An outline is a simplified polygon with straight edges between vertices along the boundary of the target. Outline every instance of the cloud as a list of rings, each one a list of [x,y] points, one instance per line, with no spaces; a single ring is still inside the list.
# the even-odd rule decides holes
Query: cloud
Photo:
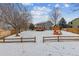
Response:
[[[69,4],[64,4],[65,7],[69,7]]]
[[[43,7],[34,6],[34,7],[31,12],[33,19],[35,23],[40,22],[42,22],[48,20],[49,16],[48,13],[52,10],[48,8],[43,6]],[[38,21],[37,22],[37,20],[38,20]]]
[[[51,5],[52,4],[48,4],[49,8]]]
[[[33,3],[21,3],[24,5],[29,6],[33,6]]]
[[[59,7],[59,4],[56,4],[55,7]]]

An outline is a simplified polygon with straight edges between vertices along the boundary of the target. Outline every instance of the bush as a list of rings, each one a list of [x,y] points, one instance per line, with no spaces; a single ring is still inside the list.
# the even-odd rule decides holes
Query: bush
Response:
[[[79,28],[66,28],[63,30],[70,32],[79,34]]]
[[[34,24],[31,23],[29,27],[29,29],[34,30],[34,26],[35,28]]]
[[[14,29],[11,30],[11,35],[16,33],[16,30]]]

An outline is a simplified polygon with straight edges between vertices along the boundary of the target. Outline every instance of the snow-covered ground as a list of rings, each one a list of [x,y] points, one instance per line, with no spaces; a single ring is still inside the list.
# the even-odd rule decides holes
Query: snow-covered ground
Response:
[[[43,43],[42,40],[43,42],[43,36],[52,36],[53,32],[51,31],[25,31],[19,34],[21,38],[22,37],[26,37],[24,38],[29,37],[35,37],[36,35],[36,43],[29,42],[23,43],[0,43],[0,55],[19,55],[34,56],[45,56],[43,55],[48,56],[50,56],[55,55],[55,56],[59,55],[63,56],[61,55],[79,55],[79,48],[78,44],[79,46],[79,41],[75,42],[76,41],[70,42],[47,42]],[[62,31],[62,35],[65,36],[79,36],[78,34],[71,33],[69,32]],[[9,38],[15,38],[15,35],[11,35],[13,36],[6,37]]]

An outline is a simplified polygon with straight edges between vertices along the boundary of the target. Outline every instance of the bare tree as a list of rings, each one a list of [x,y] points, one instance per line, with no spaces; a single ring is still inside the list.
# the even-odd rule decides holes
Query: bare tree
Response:
[[[0,10],[2,10],[1,17],[5,22],[13,27],[16,31],[16,36],[18,36],[18,32],[19,33],[21,29],[29,27],[28,26],[29,21],[31,21],[31,15],[30,14],[25,7],[24,7],[20,4],[0,4]]]
[[[57,6],[57,8],[55,7],[52,11],[50,16],[53,23],[54,20],[54,25],[56,25],[57,21],[60,16],[60,10]]]

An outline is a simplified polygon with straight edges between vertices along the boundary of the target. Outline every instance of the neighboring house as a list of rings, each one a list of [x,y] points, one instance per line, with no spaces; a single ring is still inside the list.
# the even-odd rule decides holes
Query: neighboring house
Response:
[[[9,25],[2,21],[0,22],[0,38],[3,37],[7,36],[11,34],[10,28],[12,28],[12,27],[10,27]],[[9,28],[10,27],[10,28]]]
[[[54,24],[50,21],[45,21],[47,22],[43,22],[35,24],[35,27],[43,27],[47,30],[50,30],[53,25]]]
[[[79,28],[79,18],[77,18],[68,23],[68,25],[72,27],[73,28]]]
[[[0,23],[0,29],[3,29],[8,30],[13,29],[12,26],[2,21]]]

